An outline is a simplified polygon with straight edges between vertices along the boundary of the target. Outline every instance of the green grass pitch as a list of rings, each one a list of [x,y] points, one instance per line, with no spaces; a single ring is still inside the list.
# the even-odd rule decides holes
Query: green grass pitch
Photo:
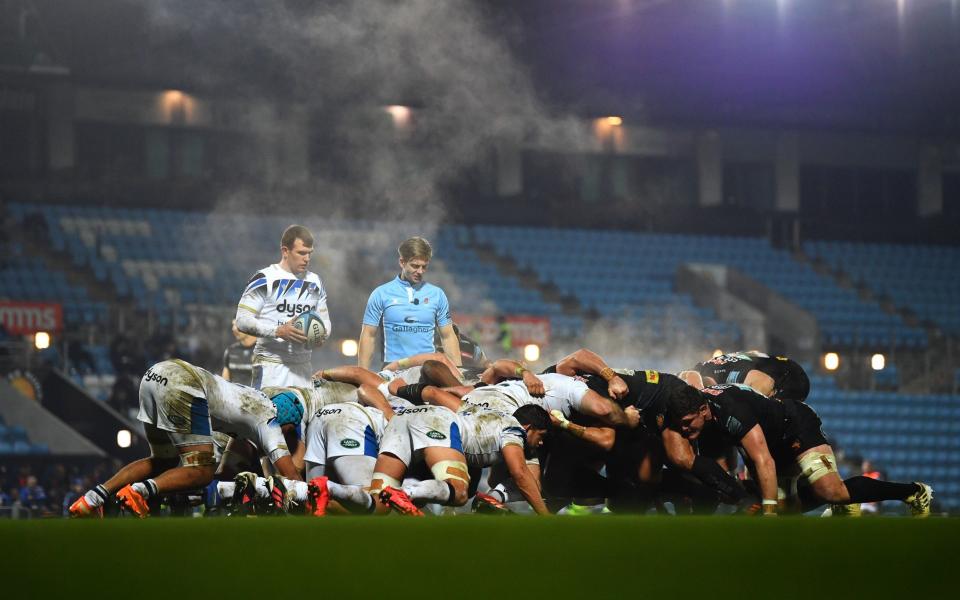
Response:
[[[0,521],[0,562],[6,583],[29,594],[9,597],[129,598],[163,597],[336,599],[361,597],[476,598],[654,598],[827,599],[955,597],[959,569],[956,548],[960,535],[960,519],[675,518],[641,517],[498,518],[465,516],[448,518],[325,518],[174,519],[83,521]]]

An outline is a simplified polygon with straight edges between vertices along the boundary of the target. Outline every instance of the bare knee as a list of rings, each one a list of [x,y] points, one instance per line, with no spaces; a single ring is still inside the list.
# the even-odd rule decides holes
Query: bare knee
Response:
[[[454,506],[461,506],[465,505],[468,499],[468,490],[466,484],[458,480],[449,479],[445,481],[451,486],[453,493],[451,497],[450,504]]]
[[[838,478],[824,477],[813,484],[813,488],[816,494],[825,502],[837,504],[844,504],[850,501],[850,495],[844,483]]]

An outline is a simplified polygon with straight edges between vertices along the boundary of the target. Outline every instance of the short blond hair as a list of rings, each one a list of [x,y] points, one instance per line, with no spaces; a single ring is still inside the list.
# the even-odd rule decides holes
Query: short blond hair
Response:
[[[401,261],[406,262],[414,258],[421,258],[429,261],[432,257],[432,247],[429,241],[422,237],[416,236],[403,241],[398,248],[398,253]]]

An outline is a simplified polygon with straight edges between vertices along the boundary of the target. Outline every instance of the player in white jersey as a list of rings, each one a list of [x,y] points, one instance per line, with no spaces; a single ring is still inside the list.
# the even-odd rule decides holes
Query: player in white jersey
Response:
[[[254,350],[253,367],[254,387],[281,386],[310,386],[312,349],[305,347],[306,338],[304,333],[294,327],[292,321],[303,312],[314,311],[320,316],[328,337],[332,330],[326,302],[326,291],[318,275],[308,270],[310,258],[313,251],[313,237],[305,227],[293,224],[284,231],[281,241],[281,261],[257,272],[249,281],[238,304],[236,318],[237,328],[242,332],[259,337]]]
[[[384,432],[369,493],[379,499],[378,511],[383,512],[393,508],[404,514],[422,515],[417,505],[432,503],[450,506],[462,506],[467,502],[470,479],[469,467],[482,468],[504,462],[523,496],[538,514],[548,514],[537,484],[526,465],[525,450],[539,448],[550,425],[549,417],[544,409],[533,404],[518,409],[511,415],[482,409],[471,414],[457,414],[438,406],[421,406],[403,411],[392,419]],[[401,481],[409,468],[421,462],[431,471],[434,479],[401,485]]]
[[[292,479],[299,478],[288,449],[288,441],[296,438],[295,429],[302,418],[303,406],[296,400],[281,397],[274,403],[261,392],[250,387],[230,382],[199,367],[177,359],[157,363],[147,370],[141,381],[139,420],[143,422],[146,437],[151,449],[151,456],[128,464],[106,482],[87,492],[69,509],[72,516],[102,515],[102,506],[113,493],[124,507],[142,517],[149,515],[148,500],[166,494],[203,488],[210,483],[215,474],[214,443],[212,435],[215,430],[233,436],[235,440],[251,440],[281,474]]]

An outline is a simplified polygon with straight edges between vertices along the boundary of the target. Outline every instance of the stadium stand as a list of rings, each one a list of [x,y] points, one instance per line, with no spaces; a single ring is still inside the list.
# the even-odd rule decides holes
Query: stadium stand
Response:
[[[19,425],[8,425],[5,421],[4,417],[0,414],[0,455],[8,455],[12,454],[19,455],[40,455],[49,453],[49,447],[45,444],[31,443],[27,432],[25,428]]]
[[[952,247],[888,244],[868,244],[845,242],[810,241],[803,245],[805,252],[823,260],[832,268],[844,272],[877,294],[887,297],[898,307],[908,309],[919,318],[935,324],[943,330],[952,334],[960,333],[960,313],[956,300],[960,295],[960,279],[952,275],[960,271],[960,250]]]

